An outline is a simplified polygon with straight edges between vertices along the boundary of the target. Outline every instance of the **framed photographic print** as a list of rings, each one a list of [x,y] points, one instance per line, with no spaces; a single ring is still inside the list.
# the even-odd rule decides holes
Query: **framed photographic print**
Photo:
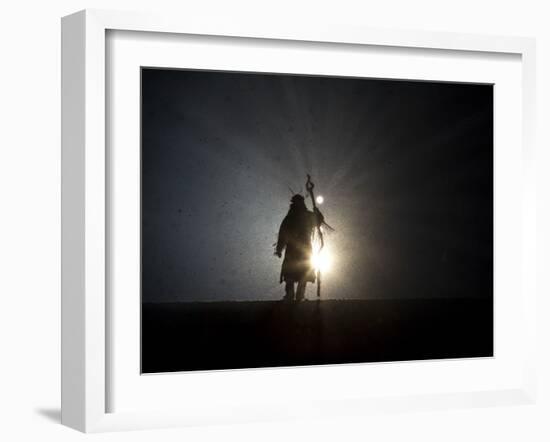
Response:
[[[480,84],[153,68],[141,68],[141,352],[142,374],[182,371],[493,356],[493,84]]]
[[[82,431],[248,421],[307,415],[321,416],[395,410],[530,402],[535,389],[532,361],[534,324],[534,207],[530,169],[533,149],[534,43],[531,39],[324,27],[277,28],[243,23],[219,24],[104,11],[84,11],[63,19],[63,370],[62,421]]]

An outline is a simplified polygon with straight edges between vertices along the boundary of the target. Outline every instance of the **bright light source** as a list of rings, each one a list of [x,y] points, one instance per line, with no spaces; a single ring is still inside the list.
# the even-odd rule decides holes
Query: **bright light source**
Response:
[[[317,204],[323,204],[324,200],[324,197],[320,195],[316,197],[316,200]]]
[[[321,251],[315,250],[313,253],[311,260],[313,266],[316,271],[320,270],[323,273],[330,269],[332,262],[332,257],[329,251],[325,247]]]

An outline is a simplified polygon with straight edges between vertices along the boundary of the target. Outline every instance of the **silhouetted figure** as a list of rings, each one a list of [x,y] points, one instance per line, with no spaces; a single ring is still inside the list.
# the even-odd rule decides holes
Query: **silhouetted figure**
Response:
[[[296,194],[292,197],[290,208],[280,227],[276,246],[275,255],[281,257],[284,249],[285,253],[280,276],[280,282],[285,282],[285,290],[286,294],[283,299],[289,301],[300,301],[305,299],[305,291],[307,282],[315,282],[316,278],[315,270],[312,264],[312,241],[315,230],[323,224],[324,218],[320,211],[316,207],[313,212],[308,210],[303,195]],[[295,293],[295,283],[298,287]]]

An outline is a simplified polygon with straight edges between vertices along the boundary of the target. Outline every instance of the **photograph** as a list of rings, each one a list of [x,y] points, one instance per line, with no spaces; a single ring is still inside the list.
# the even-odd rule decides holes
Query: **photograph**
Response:
[[[494,197],[494,84],[399,79],[141,67],[141,282],[141,374],[199,371],[493,357],[494,348]]]

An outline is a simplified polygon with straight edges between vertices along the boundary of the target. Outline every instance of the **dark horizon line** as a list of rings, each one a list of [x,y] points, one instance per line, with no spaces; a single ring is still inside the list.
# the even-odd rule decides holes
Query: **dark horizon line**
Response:
[[[350,302],[393,301],[405,302],[412,301],[440,301],[451,302],[455,300],[493,301],[495,297],[491,296],[475,297],[477,296],[432,297],[425,296],[426,297],[404,298],[397,297],[381,298],[329,298],[321,299],[313,298],[300,302],[288,303],[291,304],[307,304],[317,302]],[[158,301],[154,302],[150,301],[142,301],[142,304],[205,304],[252,303],[284,303],[282,299],[268,299],[246,300],[231,300],[214,300],[192,301]]]

